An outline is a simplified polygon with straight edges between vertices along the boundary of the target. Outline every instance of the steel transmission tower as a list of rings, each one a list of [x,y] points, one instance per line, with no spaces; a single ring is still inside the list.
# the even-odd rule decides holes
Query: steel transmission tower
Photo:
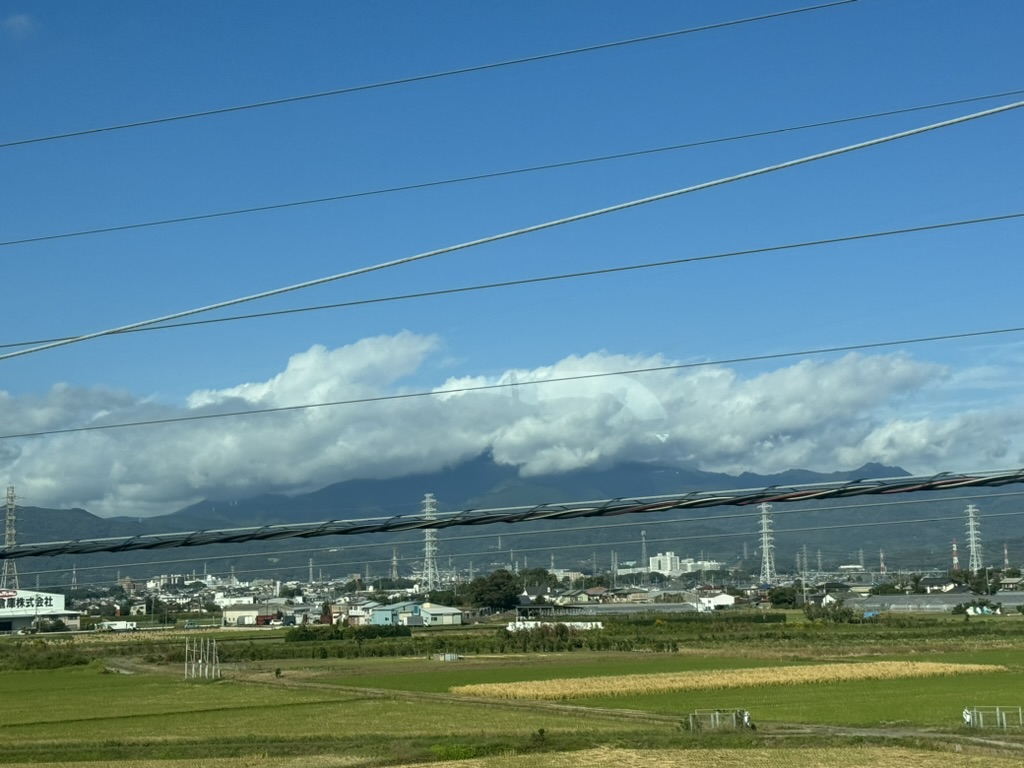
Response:
[[[16,519],[15,490],[13,486],[7,488],[6,509],[5,547],[12,548],[16,545],[15,524]],[[0,577],[0,588],[7,589],[19,589],[19,583],[15,560],[5,559],[3,565],[2,577]]]
[[[970,572],[976,575],[983,569],[981,543],[980,527],[978,519],[978,514],[979,510],[972,504],[967,506],[966,512],[968,516],[967,527],[969,555],[969,568]]]
[[[393,547],[392,552],[391,570],[390,577],[393,582],[398,580],[399,576],[399,564],[397,547]]]
[[[777,580],[774,557],[774,542],[772,532],[771,510],[773,506],[763,502],[759,507],[760,513],[762,561],[759,580],[760,584],[774,585]]]
[[[647,589],[650,585],[650,568],[647,545],[646,534],[646,530],[641,530],[641,586]]]
[[[423,585],[426,592],[440,589],[439,574],[436,561],[437,549],[437,534],[435,529],[425,529],[424,534],[424,546]],[[436,501],[432,493],[427,493],[424,497],[422,510],[424,517],[428,520],[434,520],[436,516]]]

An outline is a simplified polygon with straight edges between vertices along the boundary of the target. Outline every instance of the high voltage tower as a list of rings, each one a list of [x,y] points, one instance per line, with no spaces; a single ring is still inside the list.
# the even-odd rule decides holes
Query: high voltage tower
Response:
[[[771,516],[772,504],[762,503],[758,507],[761,513],[760,517],[761,537],[762,561],[759,579],[760,584],[774,585],[777,580],[774,557],[774,545]]]
[[[646,530],[641,530],[641,586],[647,589],[650,585],[650,563],[648,554],[646,534]]]
[[[969,504],[966,510],[968,517],[966,526],[967,528],[969,555],[969,568],[970,572],[976,575],[983,570],[980,527],[978,516],[979,511],[975,505]]]
[[[439,589],[439,574],[436,561],[437,547],[437,533],[435,529],[426,529],[424,533],[424,553],[423,574],[422,578],[424,589],[431,591]],[[436,501],[432,493],[428,493],[424,496],[422,512],[424,519],[432,521],[436,519]]]
[[[15,491],[13,486],[7,487],[6,508],[5,547],[12,548],[16,545],[15,522],[16,522]],[[0,588],[7,589],[19,589],[19,584],[16,563],[5,559],[3,566],[2,577],[0,577]]]

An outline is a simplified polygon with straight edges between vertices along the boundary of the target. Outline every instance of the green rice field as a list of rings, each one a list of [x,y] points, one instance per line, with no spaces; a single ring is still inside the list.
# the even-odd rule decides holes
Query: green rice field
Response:
[[[588,652],[468,656],[452,662],[425,658],[291,658],[229,664],[221,681],[185,681],[183,665],[156,662],[128,653],[80,666],[0,672],[0,741],[6,766],[97,766],[264,765],[415,766],[442,763],[454,766],[711,766],[810,766],[895,765],[906,768],[955,765],[1017,766],[1024,762],[1024,736],[1019,729],[993,733],[965,729],[959,716],[964,706],[1024,705],[1024,641],[936,651],[884,655],[864,648],[838,652],[834,643],[809,643],[785,649],[730,646],[670,653]],[[991,666],[995,671],[974,674],[723,688],[539,701],[499,701],[455,696],[449,691],[463,685],[687,673],[716,674],[734,670],[908,661]],[[710,733],[690,732],[687,715],[697,709],[749,709],[759,729]]]

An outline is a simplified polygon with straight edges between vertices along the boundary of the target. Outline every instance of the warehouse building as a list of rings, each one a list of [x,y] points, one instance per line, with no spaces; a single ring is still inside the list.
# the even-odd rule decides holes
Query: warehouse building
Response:
[[[0,633],[13,633],[38,629],[45,622],[62,621],[69,630],[80,630],[80,612],[65,610],[65,596],[60,594],[18,589],[0,589]]]

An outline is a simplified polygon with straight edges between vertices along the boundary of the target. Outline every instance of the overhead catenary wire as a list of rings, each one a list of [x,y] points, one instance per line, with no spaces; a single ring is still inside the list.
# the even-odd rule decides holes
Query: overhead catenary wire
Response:
[[[506,390],[517,387],[538,386],[559,383],[692,369],[696,368],[814,356],[958,339],[964,339],[1024,332],[1024,326],[1011,328],[976,331],[917,338],[826,347],[787,352],[745,356],[697,362],[683,363],[552,377],[541,379],[455,387],[434,390],[372,396],[316,403],[309,403],[234,411],[226,411],[122,422],[50,429],[16,433],[0,434],[0,440],[28,438],[205,421],[215,419],[243,417],[347,406],[447,396],[447,395]]]
[[[593,548],[595,543],[523,545],[522,540],[527,537],[598,530],[607,531],[622,528],[644,527],[649,530],[658,526],[730,521],[744,519],[753,521],[760,517],[760,511],[711,515],[669,520],[646,520],[621,523],[598,523],[557,528],[550,527],[503,533],[515,541],[515,551],[530,554]],[[285,550],[273,549],[273,556],[331,554],[340,549],[353,556],[348,559],[318,562],[323,567],[342,565],[351,562],[378,564],[391,562],[390,550],[396,544],[392,541],[330,548],[326,546]],[[128,561],[98,565],[77,565],[77,574],[141,566],[163,566],[224,560],[235,562],[248,558],[267,558],[268,551],[208,555],[204,553],[186,557],[155,560],[148,556],[144,563]],[[923,499],[901,499],[897,501],[806,507],[796,509],[782,508],[774,512],[775,521],[803,514],[848,513],[852,510],[864,510],[936,503],[936,499],[930,496]],[[775,534],[797,532],[815,532],[854,527],[913,525],[938,522],[962,522],[963,514],[905,519],[870,521],[776,529]],[[1024,491],[958,495],[938,501],[959,502],[1024,496]],[[757,533],[752,529],[747,531],[698,534],[686,533],[685,541],[753,537]],[[469,541],[494,539],[493,532],[467,535],[446,536],[442,541],[446,547]],[[498,555],[498,550],[482,550],[451,552],[450,557],[461,559]],[[600,541],[599,548],[636,545],[636,538]],[[66,568],[20,571],[23,576],[66,574]],[[1024,516],[1024,511],[985,514],[985,519]],[[650,544],[678,541],[680,536],[647,537]],[[361,557],[362,552],[386,548],[388,555],[376,558]],[[269,567],[264,569],[242,569],[243,573],[272,572],[281,568]],[[402,542],[399,546],[422,547],[419,539]],[[417,560],[422,552],[417,548],[417,555],[403,560]]]
[[[836,0],[827,3],[782,11],[616,41],[448,70],[329,90],[181,114],[23,139],[11,140],[0,143],[1,149],[126,130],[285,105],[422,82],[515,66],[667,39],[703,32],[852,4],[858,0]]]
[[[0,549],[0,560],[40,556],[110,552],[145,551],[171,548],[332,536],[352,536],[376,533],[444,529],[455,527],[616,516],[724,506],[748,506],[763,503],[779,503],[950,490],[964,488],[997,487],[1024,482],[1024,468],[968,474],[948,474],[892,479],[839,482],[768,488],[697,492],[667,496],[660,496],[474,510],[470,509],[443,515],[417,515],[267,526],[73,541],[24,544]]]
[[[835,530],[849,530],[876,526],[889,528],[904,525],[928,525],[938,523],[962,523],[962,514],[887,521],[840,523],[824,526],[774,529],[773,533],[777,536],[793,533],[813,533]],[[639,546],[638,540],[634,538],[583,544],[562,544],[538,546],[515,546],[516,555],[545,555],[555,552],[602,549],[619,546]],[[323,569],[389,564],[392,559],[390,555],[373,558],[353,557],[346,559],[329,559],[316,562],[316,567]],[[687,542],[701,542],[733,539],[754,539],[757,533],[753,531],[687,534]],[[279,566],[234,568],[234,574],[252,576],[280,574],[283,570],[304,571],[309,565],[297,563],[290,566]],[[505,555],[505,551],[479,550],[472,552],[451,553],[450,557],[462,561],[474,558]],[[79,574],[85,571],[109,571],[116,568],[136,568],[142,564],[132,562],[115,565],[76,567]],[[67,575],[66,569],[55,570],[19,571],[23,579],[57,573]],[[677,542],[680,538],[671,536],[654,537],[648,536],[647,543],[654,544]],[[1014,512],[986,514],[986,519],[1022,517],[1024,512]],[[109,581],[79,582],[79,587],[109,585]],[[156,561],[191,563],[197,562],[197,557],[173,561]],[[418,562],[421,556],[400,558],[406,562]],[[232,557],[239,559],[248,555],[234,555],[210,560]],[[648,526],[649,522],[636,522],[634,526]],[[390,550],[392,544],[377,545]],[[887,549],[887,557],[897,554]],[[266,557],[267,553],[263,552],[255,556]],[[145,566],[153,562],[147,560]]]
[[[876,526],[889,528],[904,525],[929,525],[937,523],[963,523],[963,514],[884,521],[838,523],[829,525],[774,529],[773,533],[777,536],[794,533],[813,533],[835,530],[849,530]],[[636,538],[581,544],[563,544],[536,546],[515,545],[515,553],[525,555],[542,555],[573,550],[589,550],[639,545]],[[316,562],[317,568],[324,569],[389,564],[392,559],[390,555],[372,558],[355,556],[345,559],[328,559]],[[110,571],[116,568],[136,568],[142,565],[184,563],[197,563],[198,556],[166,561],[124,562],[99,566],[77,566],[78,573],[93,571]],[[246,567],[233,567],[233,574],[251,576],[279,574],[285,569],[304,571],[308,566],[300,562],[290,566]],[[755,531],[734,532],[687,534],[686,542],[699,542],[756,537]],[[475,558],[504,556],[505,551],[477,550],[479,551],[451,553],[450,557],[462,561]],[[22,578],[55,574],[67,575],[66,569],[20,571]],[[229,559],[236,560],[248,557],[266,557],[266,552],[216,556],[208,560]],[[985,519],[1014,518],[1024,516],[1024,512],[986,513]],[[648,544],[677,542],[680,537],[674,536],[647,537]],[[79,587],[108,585],[109,581],[78,582]],[[628,524],[635,527],[653,525],[649,520]],[[393,544],[368,545],[368,548],[385,548],[390,551]],[[421,560],[418,556],[401,558],[405,562]],[[296,551],[306,553],[324,551],[318,548]],[[513,536],[528,536],[529,532],[517,533]],[[474,538],[492,538],[492,534]],[[899,554],[887,549],[887,555]],[[275,555],[289,553],[275,550]],[[693,520],[689,518],[681,522],[688,523]],[[454,539],[445,538],[446,544]]]
[[[769,246],[598,269],[526,278],[490,283],[455,287],[414,293],[354,300],[329,304],[270,311],[147,326],[128,330],[122,333],[133,333],[165,330],[304,313],[442,296],[598,276],[611,275],[634,271],[675,266],[691,263],[858,241],[863,240],[1014,220],[1024,218],[1024,211],[1005,214],[842,236]],[[66,336],[0,344],[1,349],[48,343],[76,338],[76,334]]]
[[[753,132],[577,159],[406,184],[327,196],[159,219],[19,238],[0,242],[0,247],[4,247],[173,225],[338,202],[360,198],[426,189],[457,184],[574,167],[645,156],[831,126],[1001,98],[1024,94],[1024,88],[990,94],[919,105]]]
[[[709,181],[537,224],[332,275],[180,312],[28,348],[0,354],[0,361],[116,334],[135,329],[272,297],[436,257],[446,254],[468,249],[607,215],[807,164],[933,131],[1011,111],[1024,106],[1024,100],[896,133]]]

